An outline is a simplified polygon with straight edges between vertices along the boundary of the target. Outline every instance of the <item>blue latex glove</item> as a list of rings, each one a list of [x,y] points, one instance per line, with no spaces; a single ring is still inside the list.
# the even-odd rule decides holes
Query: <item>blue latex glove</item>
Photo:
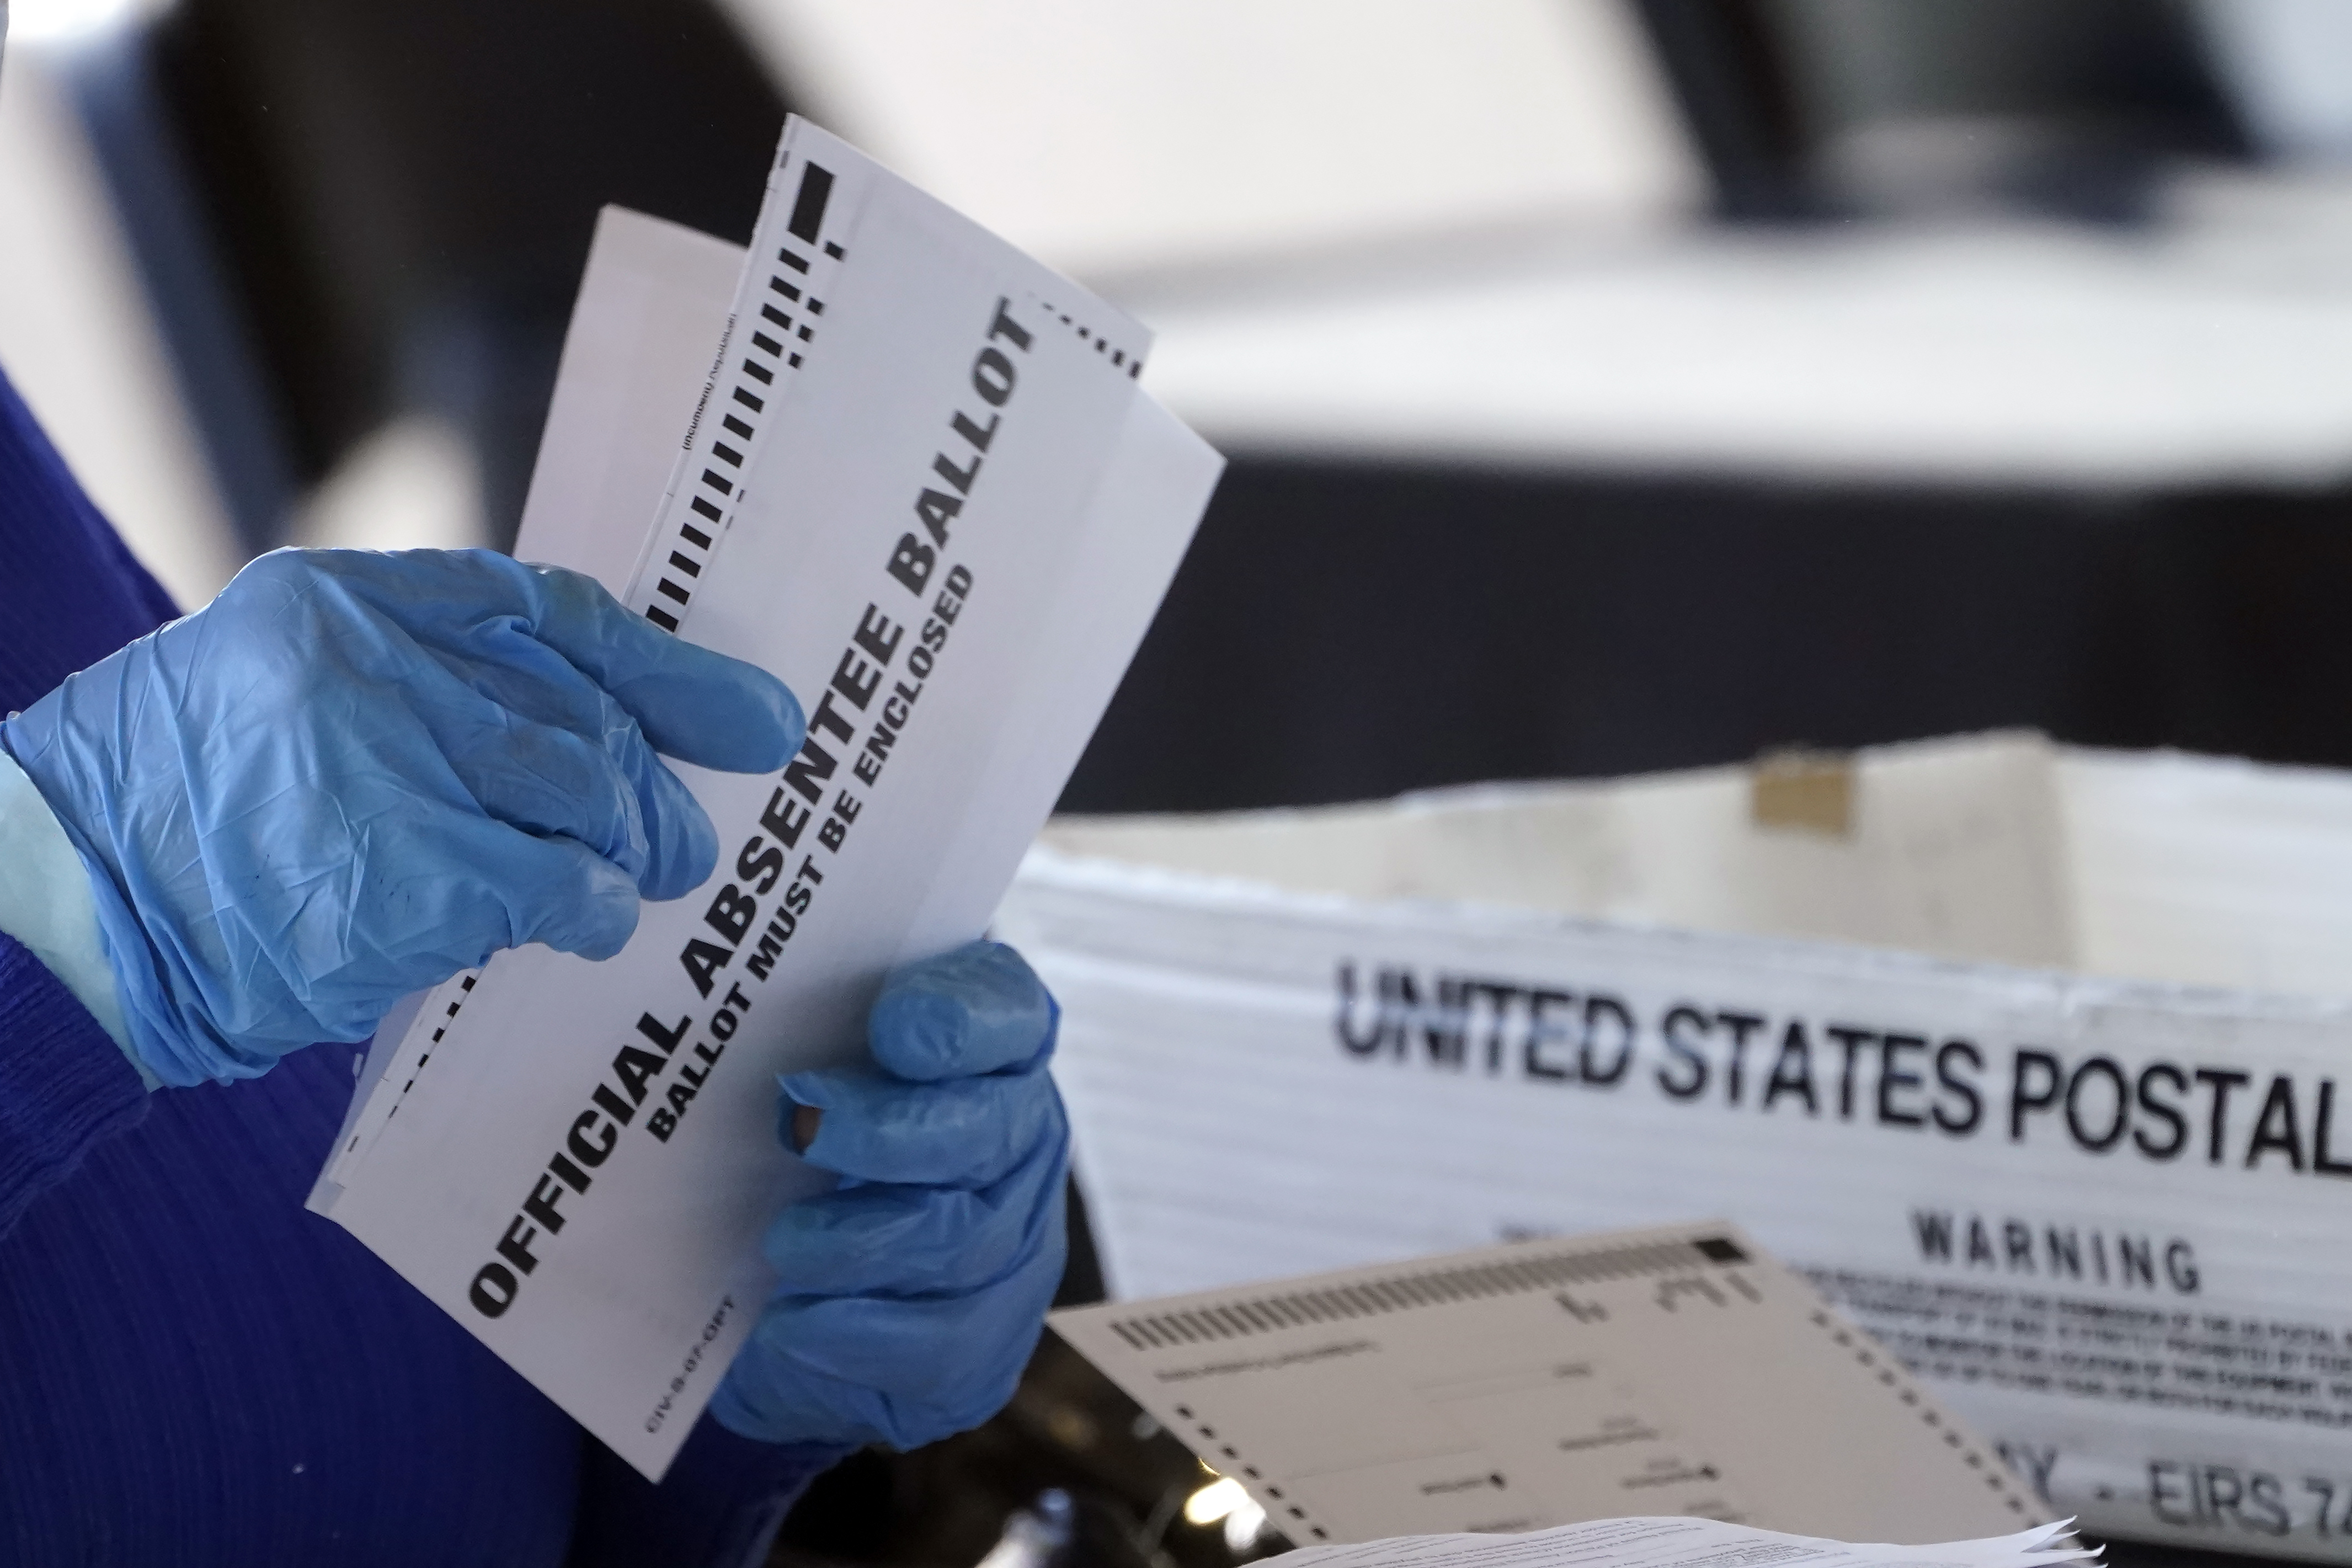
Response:
[[[256,560],[213,603],[77,675],[0,728],[4,744],[57,816],[89,868],[134,1053],[160,1080],[176,1086],[257,1076],[286,1053],[318,1040],[363,1040],[400,997],[482,963],[497,950],[535,942],[597,959],[618,952],[636,926],[639,899],[680,897],[714,869],[717,837],[706,815],[654,752],[740,772],[780,768],[800,743],[803,718],[790,690],[764,672],[660,633],[579,574],[527,566],[490,552],[284,552]]]
[[[798,1148],[793,1127],[813,1107],[822,1117],[803,1157],[845,1177],[839,1189],[789,1207],[766,1234],[763,1249],[781,1283],[717,1394],[711,1410],[732,1431],[765,1440],[913,1447],[981,1424],[1006,1403],[1032,1352],[1064,1268],[1067,1124],[1048,1069],[1059,1013],[1054,1000],[1017,952],[998,943],[976,942],[892,975],[869,1016],[870,1067],[784,1077],[783,1137]]]

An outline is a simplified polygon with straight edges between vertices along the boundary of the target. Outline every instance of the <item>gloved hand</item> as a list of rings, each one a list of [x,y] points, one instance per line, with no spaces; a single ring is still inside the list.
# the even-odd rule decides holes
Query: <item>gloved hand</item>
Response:
[[[900,971],[887,982],[868,1019],[872,1067],[789,1075],[782,1079],[783,1137],[799,1149],[793,1123],[817,1122],[804,1158],[845,1178],[839,1189],[789,1207],[767,1232],[763,1249],[781,1283],[716,1394],[711,1411],[730,1430],[762,1440],[915,1447],[979,1425],[1004,1405],[1034,1345],[1064,1268],[1067,1123],[1048,1071],[1059,1007],[1013,949],[982,941]]]
[[[89,868],[134,1053],[161,1081],[177,1085],[258,1076],[284,1054],[314,1041],[365,1039],[395,1001],[513,946],[536,942],[596,959],[617,953],[635,929],[640,898],[677,898],[709,876],[717,837],[705,814],[654,752],[737,772],[780,768],[800,743],[804,721],[791,691],[767,673],[658,632],[583,576],[484,552],[281,552],[251,563],[208,607],[129,645],[0,725],[0,740],[57,816]]]

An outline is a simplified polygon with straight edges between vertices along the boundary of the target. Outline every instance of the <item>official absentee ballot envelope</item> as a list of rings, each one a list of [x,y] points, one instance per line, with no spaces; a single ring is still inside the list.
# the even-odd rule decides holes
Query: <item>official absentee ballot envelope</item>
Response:
[[[1370,1268],[1056,1312],[1052,1326],[1213,1467],[1243,1482],[1276,1525],[1299,1545],[1454,1531],[1522,1531],[1620,1515],[1692,1515],[1860,1541],[1920,1543],[2015,1531],[2048,1517],[2028,1489],[1901,1369],[1895,1358],[1732,1226],[1715,1222],[1507,1246]]]
[[[626,952],[597,964],[535,946],[509,952],[421,998],[380,1033],[352,1114],[311,1199],[643,1473],[661,1476],[756,1317],[772,1282],[757,1238],[778,1208],[824,1182],[778,1145],[776,1074],[858,1056],[865,1012],[888,967],[978,936],[1056,797],[1159,603],[1213,489],[1222,461],[1136,386],[1148,336],[1133,322],[802,120],[787,125],[752,245],[726,298],[717,242],[609,212],[570,336],[521,553],[605,572],[634,553],[623,601],[667,631],[765,667],[790,683],[810,713],[808,742],[782,773],[748,777],[678,768],[720,832],[719,870],[686,900],[649,905]]]

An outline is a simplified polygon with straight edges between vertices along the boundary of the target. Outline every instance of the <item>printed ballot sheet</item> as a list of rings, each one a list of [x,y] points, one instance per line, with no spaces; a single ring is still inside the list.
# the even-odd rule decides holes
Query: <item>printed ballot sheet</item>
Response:
[[[1517,1536],[1449,1534],[1388,1539],[1358,1545],[1304,1547],[1266,1561],[1282,1568],[1892,1568],[1897,1564],[1940,1568],[2032,1568],[2096,1558],[2096,1552],[2076,1544],[2063,1523],[2049,1523],[2009,1536],[1913,1546],[1851,1543],[1690,1518],[1634,1517],[1601,1520]]]
[[[721,327],[688,353],[675,338],[703,321],[712,256],[652,221],[609,215],[567,352],[549,441],[586,462],[593,431],[676,454],[623,601],[661,627],[775,671],[809,710],[808,742],[781,774],[749,777],[678,768],[720,832],[719,873],[687,900],[647,906],[629,949],[604,964],[526,947],[431,992],[386,1031],[311,1206],[331,1215],[642,1472],[659,1478],[754,1320],[772,1282],[756,1241],[776,1210],[824,1180],[784,1153],[776,1138],[776,1074],[858,1057],[864,1014],[887,968],[979,935],[1125,668],[1206,505],[1221,460],[1135,385],[1148,338],[1135,324],[802,120],[789,126]],[[616,520],[598,488],[642,483],[635,456],[569,482],[581,560],[613,561]],[[563,532],[537,497],[567,493],[541,466],[530,544]],[[664,419],[689,363],[704,367],[692,404]]]
[[[1392,1265],[1056,1312],[1052,1326],[1213,1467],[1242,1481],[1277,1528],[1302,1544],[1451,1531],[1520,1532],[1641,1510],[1871,1539],[1927,1542],[2042,1521],[2045,1515],[2028,1489],[1882,1349],[1734,1227],[1715,1223],[1508,1246]]]

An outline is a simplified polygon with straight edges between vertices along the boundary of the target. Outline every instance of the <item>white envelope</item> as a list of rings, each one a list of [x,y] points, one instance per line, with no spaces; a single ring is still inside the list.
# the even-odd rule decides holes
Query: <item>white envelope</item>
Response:
[[[635,508],[659,503],[622,597],[656,624],[782,676],[811,710],[810,742],[783,774],[745,777],[678,768],[719,829],[720,870],[686,900],[647,906],[629,949],[604,964],[525,947],[420,998],[405,1028],[387,1027],[312,1206],[343,1225],[635,1467],[658,1479],[756,1318],[772,1280],[756,1241],[778,1208],[824,1183],[777,1143],[775,1075],[858,1056],[864,1014],[888,967],[978,937],[1111,696],[1203,511],[1222,461],[1135,385],[1149,337],[1131,321],[802,120],[788,124],[753,243],[724,303],[712,244],[643,220],[607,219],[568,343],[522,551],[610,574]],[[637,493],[665,466],[666,494]]]

